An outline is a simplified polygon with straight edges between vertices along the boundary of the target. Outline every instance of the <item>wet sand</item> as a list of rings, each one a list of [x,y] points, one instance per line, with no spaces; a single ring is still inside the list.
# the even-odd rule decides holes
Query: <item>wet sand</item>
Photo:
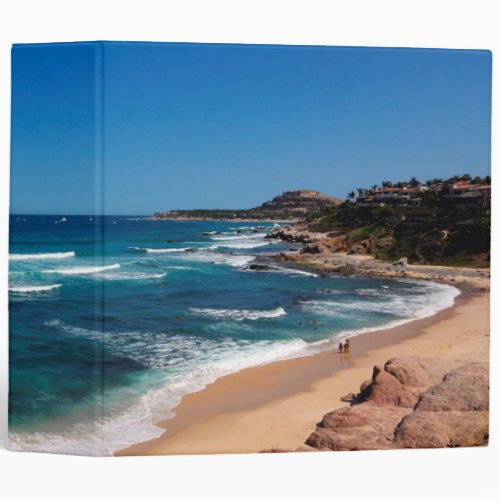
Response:
[[[350,354],[340,354],[336,348],[310,356],[271,363],[267,365],[250,368],[220,378],[202,390],[183,397],[172,418],[158,423],[161,428],[169,429],[156,439],[134,445],[116,453],[117,456],[140,455],[233,453],[249,453],[272,449],[294,450],[305,447],[304,442],[325,413],[345,405],[339,397],[351,392],[357,393],[361,382],[371,377],[374,364],[382,365],[391,357],[412,355],[474,361],[487,361],[489,354],[489,292],[481,295],[468,296],[463,294],[456,299],[454,306],[433,316],[389,329],[370,332],[351,337]]]

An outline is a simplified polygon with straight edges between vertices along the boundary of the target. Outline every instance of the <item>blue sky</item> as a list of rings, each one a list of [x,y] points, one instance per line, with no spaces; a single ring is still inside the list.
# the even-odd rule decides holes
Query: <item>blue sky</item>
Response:
[[[491,53],[483,51],[463,51],[271,46],[108,43],[104,46],[104,209],[106,214],[149,214],[159,210],[182,208],[250,208],[288,189],[314,189],[344,198],[349,190],[386,180],[423,179],[466,173],[485,175],[490,174],[490,135]],[[94,214],[95,189],[94,149],[96,44],[86,44],[22,45],[13,48],[12,147],[11,211],[15,213]]]

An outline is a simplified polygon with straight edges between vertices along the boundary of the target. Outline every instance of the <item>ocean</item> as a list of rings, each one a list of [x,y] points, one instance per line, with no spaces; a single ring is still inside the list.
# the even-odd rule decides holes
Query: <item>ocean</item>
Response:
[[[198,221],[154,221],[136,217],[44,216],[12,215],[10,219],[10,258],[9,281],[10,344],[9,445],[12,449],[106,456],[133,443],[157,437],[164,431],[153,424],[172,415],[183,395],[199,390],[222,375],[275,360],[298,357],[338,346],[339,341],[357,333],[388,327],[431,315],[452,305],[459,291],[450,286],[421,281],[337,276],[322,277],[309,271],[285,267],[271,259],[278,252],[301,249],[299,245],[264,239],[273,223]],[[254,264],[272,267],[265,270],[249,269]]]

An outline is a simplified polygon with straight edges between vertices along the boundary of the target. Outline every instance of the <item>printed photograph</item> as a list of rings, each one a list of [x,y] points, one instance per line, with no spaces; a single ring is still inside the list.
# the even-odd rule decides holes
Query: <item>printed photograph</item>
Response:
[[[12,50],[12,127],[9,271],[9,449],[18,451],[107,456],[383,450],[487,446],[489,436],[490,251],[491,189],[491,52],[476,50],[402,49],[348,47],[115,42],[16,44]]]

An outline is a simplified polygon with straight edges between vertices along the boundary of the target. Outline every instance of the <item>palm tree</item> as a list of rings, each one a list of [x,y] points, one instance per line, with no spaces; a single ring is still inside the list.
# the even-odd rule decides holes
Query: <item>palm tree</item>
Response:
[[[352,191],[348,193],[348,196],[351,200],[355,198],[355,193],[356,192]]]
[[[412,187],[416,187],[420,185],[420,182],[414,177],[412,177],[409,182],[409,185]]]

